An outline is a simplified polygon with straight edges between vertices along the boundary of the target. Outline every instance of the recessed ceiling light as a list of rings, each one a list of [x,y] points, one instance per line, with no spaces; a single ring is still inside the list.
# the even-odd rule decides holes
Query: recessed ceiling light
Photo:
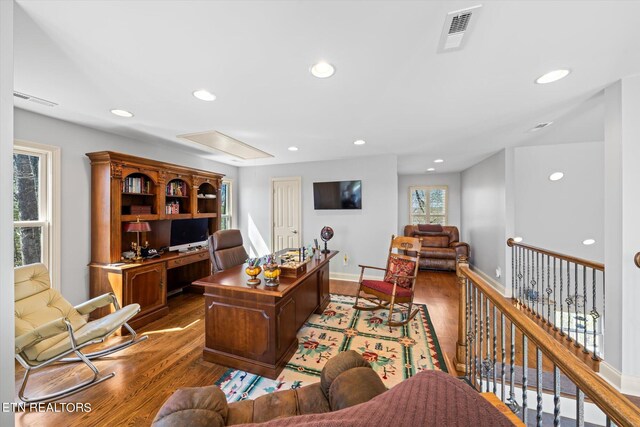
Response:
[[[535,82],[538,84],[545,84],[554,82],[559,80],[569,75],[571,71],[567,69],[557,69],[559,70],[554,70],[543,75],[536,79]]]
[[[434,160],[434,163],[442,163],[445,161],[442,159],[438,159]]]
[[[335,68],[331,64],[324,62],[319,62],[312,66],[310,71],[314,77],[321,78],[327,78],[332,76],[335,72]]]
[[[288,150],[293,152],[298,151],[298,147],[294,146],[290,146],[289,148],[288,146]]]
[[[110,112],[115,115],[122,117],[130,118],[134,116],[134,114],[128,111],[120,109],[114,109],[110,110]]]
[[[215,97],[217,96],[205,89],[201,89],[193,92],[193,96],[201,100],[206,101],[213,101],[217,98]]]
[[[515,237],[513,239],[514,242],[519,243],[523,241],[523,238],[519,236]]]
[[[582,242],[583,245],[593,245],[595,242],[595,240],[593,239],[587,239]]]
[[[366,144],[366,141],[360,139],[355,141],[352,143],[355,145],[362,145]]]
[[[554,172],[549,176],[549,180],[553,181],[557,181],[562,179],[564,175],[562,172]]]
[[[427,169],[428,172],[432,172],[435,171],[435,168],[432,167]]]

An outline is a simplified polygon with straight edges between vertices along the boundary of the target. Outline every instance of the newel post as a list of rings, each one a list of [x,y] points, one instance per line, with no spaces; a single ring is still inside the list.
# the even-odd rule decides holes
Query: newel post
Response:
[[[466,302],[467,298],[466,291],[466,277],[461,271],[461,267],[469,267],[467,256],[461,256],[457,258],[456,271],[459,289],[458,325],[458,333],[456,347],[456,353],[454,361],[455,367],[459,372],[465,372],[466,368],[465,363],[465,357],[467,342],[466,332],[467,328],[466,321]]]

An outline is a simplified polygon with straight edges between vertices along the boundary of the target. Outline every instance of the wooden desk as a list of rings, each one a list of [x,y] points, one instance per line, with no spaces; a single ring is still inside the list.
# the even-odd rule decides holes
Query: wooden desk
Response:
[[[307,265],[307,272],[297,278],[280,277],[280,285],[276,288],[264,287],[264,276],[260,275],[262,282],[255,288],[245,284],[249,278],[244,271],[245,265],[235,267],[195,281],[194,284],[204,286],[205,304],[205,346],[203,352],[203,358],[208,361],[253,373],[273,379],[277,377],[298,347],[297,332],[313,312],[321,313],[329,303],[329,262],[338,252],[333,250],[327,255],[320,254]]]
[[[134,329],[144,325],[167,314],[168,310],[167,299],[167,293],[190,285],[194,279],[210,273],[210,266],[208,248],[186,252],[168,252],[159,257],[126,264],[118,266],[93,263],[89,265],[91,278],[90,295],[94,297],[112,291],[116,296],[121,306],[133,303],[140,304],[141,310],[129,323]],[[92,318],[99,318],[108,314],[114,309],[111,306],[96,310],[92,314]]]

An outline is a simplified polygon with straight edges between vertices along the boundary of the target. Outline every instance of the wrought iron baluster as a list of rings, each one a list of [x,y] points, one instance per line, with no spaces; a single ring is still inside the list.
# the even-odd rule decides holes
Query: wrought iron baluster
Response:
[[[526,256],[526,276],[525,287],[526,285],[524,298],[525,306],[531,311],[531,307],[529,299],[530,292],[531,268],[531,251],[527,249]]]
[[[583,340],[582,344],[584,353],[588,353],[587,344],[587,333],[588,335],[587,327],[588,323],[587,318],[587,287],[586,282],[587,284],[586,266],[583,266],[583,318],[584,323]]]
[[[494,304],[493,309],[493,321],[492,330],[493,346],[492,361],[493,393],[497,395],[497,381],[496,364],[497,342],[497,309]]]
[[[575,339],[574,346],[579,348],[579,341],[578,320],[578,306],[579,294],[578,296],[579,289],[579,285],[578,264],[574,262],[574,300],[575,330]]]
[[[540,255],[537,251],[535,254],[535,266],[536,270],[535,287],[535,296],[534,303],[536,308],[535,310],[537,318],[540,318],[540,298],[539,287],[540,281],[539,283],[540,275],[539,277],[540,263]]]
[[[554,408],[554,427],[560,426],[560,400],[561,386],[560,369],[554,364],[553,374]]]
[[[550,272],[550,257],[551,256],[547,255],[547,287],[545,291],[547,295],[547,324],[553,324],[554,322],[552,321],[551,314],[551,293],[556,291],[551,289]]]
[[[536,423],[537,427],[542,427],[542,413],[543,409],[542,396],[542,357],[543,359],[542,351],[536,347],[536,390],[537,396],[536,419]]]
[[[584,394],[577,385],[576,388],[576,427],[584,427]]]
[[[507,401],[507,404],[514,413],[519,413],[519,407],[515,397],[515,389],[514,385],[515,373],[515,342],[516,330],[514,322],[510,322],[511,327],[510,352],[510,377],[509,382],[510,384],[509,397]]]
[[[523,332],[522,337],[522,343],[523,349],[522,353],[523,361],[522,366],[523,372],[522,381],[522,420],[525,425],[527,424],[528,418],[527,410],[528,406],[527,390],[528,388],[528,340],[527,336]]]
[[[477,336],[478,338],[478,316],[477,312],[478,308],[478,290],[476,286],[474,286],[474,301],[473,305],[474,309],[474,344],[473,348],[474,354],[474,360],[473,371],[474,369],[473,384],[474,388],[477,388],[476,383],[477,383],[478,367]]]
[[[541,280],[539,283],[539,288],[542,292],[538,292],[538,296],[540,307],[539,316],[544,320],[545,316],[544,305],[545,301],[544,300],[545,289],[544,284],[544,280],[545,264],[544,259],[545,255],[541,253]]]
[[[522,298],[523,292],[524,266],[523,262],[524,256],[524,248],[520,248],[520,260],[519,289],[519,303],[521,304],[523,300]]]
[[[470,317],[470,288],[469,279],[465,277],[465,376],[468,380],[470,376],[470,370],[469,347],[471,344]]]
[[[486,321],[485,325],[486,331],[486,354],[484,362],[485,366],[486,378],[486,391],[489,392],[490,390],[490,381],[491,359],[491,349],[490,328],[491,324],[490,315],[490,302],[488,297],[485,297],[485,301],[486,305],[485,309]]]
[[[505,333],[505,318],[504,313],[501,313],[501,401],[505,402],[505,366],[506,362]]]
[[[606,415],[606,419],[605,426],[607,427],[611,427],[612,425],[611,419],[607,416]]]
[[[554,304],[553,311],[554,309],[553,326],[554,324],[553,328],[556,332],[558,330],[556,317],[557,307],[557,296],[556,292],[557,288],[557,282],[556,259],[557,258],[553,257],[553,288]]]
[[[563,325],[564,323],[563,292],[563,262],[560,258],[559,265],[559,276],[560,294],[559,298],[560,302],[560,335],[564,335]]]
[[[593,338],[592,357],[594,360],[598,360],[597,351],[597,321],[600,315],[599,314],[596,307],[597,307],[596,301],[597,297],[596,292],[596,270],[592,268],[592,309],[590,313],[592,318],[593,330],[592,334]]]
[[[515,265],[516,267],[515,253],[516,255],[516,246],[512,246],[511,249],[511,260],[512,268],[511,272],[512,292],[512,299],[515,295],[515,286],[516,270]]]
[[[571,334],[571,306],[574,302],[570,295],[571,289],[570,271],[571,269],[569,261],[567,261],[567,298],[565,302],[567,303],[567,338],[570,343],[573,340]]]
[[[480,326],[479,335],[479,351],[478,355],[479,359],[480,386],[480,390],[484,391],[484,362],[484,357],[483,353],[484,349],[483,344],[484,324],[484,294],[480,291],[479,303],[480,301],[479,312],[479,328]]]

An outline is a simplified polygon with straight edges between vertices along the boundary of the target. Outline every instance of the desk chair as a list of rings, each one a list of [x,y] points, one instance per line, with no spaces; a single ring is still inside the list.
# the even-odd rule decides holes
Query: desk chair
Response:
[[[243,245],[243,239],[240,230],[233,229],[221,230],[217,231],[211,236],[209,241],[210,249],[213,253],[212,260],[215,264],[216,271],[223,270],[239,265],[244,264],[248,257],[248,255]]]

